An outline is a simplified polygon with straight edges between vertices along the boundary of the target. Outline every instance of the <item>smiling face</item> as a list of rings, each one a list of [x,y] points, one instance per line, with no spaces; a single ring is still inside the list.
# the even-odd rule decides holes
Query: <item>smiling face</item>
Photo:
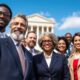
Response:
[[[10,19],[10,13],[8,9],[6,7],[2,6],[0,8],[0,28],[3,29],[5,27],[7,27],[5,26],[9,23]],[[2,27],[3,28],[1,28],[1,27]]]
[[[42,46],[41,46],[44,52],[48,53],[49,55],[52,51],[54,46],[52,40],[49,36],[44,36],[42,42]]]
[[[71,33],[66,33],[65,37],[67,40],[69,44],[72,40],[72,36]]]
[[[60,51],[58,52],[65,53],[66,49],[66,44],[64,40],[59,40],[57,46],[58,49]]]
[[[30,32],[27,36],[26,40],[28,48],[29,47],[30,48],[34,48],[36,44],[37,39],[37,35],[33,32]]]
[[[25,20],[19,17],[16,17],[16,18],[12,20],[10,30],[11,28],[11,32],[16,31],[14,32],[18,31],[22,33],[24,33],[26,28],[26,24]]]
[[[75,48],[76,48],[77,51],[80,51],[80,36],[75,36],[74,39],[73,43]]]
[[[16,40],[22,40],[25,32],[26,30],[26,25],[27,27],[26,22],[23,18],[19,17],[15,17],[11,22],[10,30],[11,30],[12,37]]]

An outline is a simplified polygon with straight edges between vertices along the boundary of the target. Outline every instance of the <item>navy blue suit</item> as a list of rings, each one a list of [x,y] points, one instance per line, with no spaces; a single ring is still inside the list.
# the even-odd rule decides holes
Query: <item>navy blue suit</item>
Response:
[[[3,39],[5,38],[0,38],[0,80],[23,80],[23,76],[22,71],[20,60],[15,46],[11,38],[9,37],[7,38]],[[30,54],[23,46],[23,50],[25,55],[27,67],[25,80],[35,80],[35,78],[33,72],[33,66],[32,68],[33,64],[31,58],[30,60],[30,55],[28,54]]]
[[[36,74],[37,80],[69,80],[69,70],[67,65],[66,60],[64,56],[53,52],[51,62],[50,67],[48,67],[45,59],[43,53],[42,53],[38,55],[34,56],[34,62],[36,70]]]

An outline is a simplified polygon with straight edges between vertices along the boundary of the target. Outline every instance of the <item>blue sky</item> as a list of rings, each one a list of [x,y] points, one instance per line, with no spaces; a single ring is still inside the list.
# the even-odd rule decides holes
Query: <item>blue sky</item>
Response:
[[[73,34],[76,32],[80,32],[80,0],[0,0],[0,3],[4,3],[8,4],[11,8],[13,12],[13,16],[14,16],[19,13],[24,13],[22,14],[30,15],[36,13],[42,14],[44,16],[50,18],[54,18],[56,22],[55,29],[54,27],[55,31],[55,34],[59,36],[61,36],[65,34],[67,32],[71,32]],[[10,31],[9,30],[9,28],[7,28],[6,32]]]

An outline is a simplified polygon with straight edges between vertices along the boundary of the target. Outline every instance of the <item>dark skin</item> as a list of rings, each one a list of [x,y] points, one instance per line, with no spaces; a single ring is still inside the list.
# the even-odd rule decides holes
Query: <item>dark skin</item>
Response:
[[[5,32],[5,28],[9,22],[10,20],[10,14],[9,10],[5,7],[4,6],[0,6],[0,32]]]
[[[50,55],[53,50],[54,46],[52,41],[51,38],[47,37],[49,36],[44,36],[42,46],[43,51],[48,55]]]

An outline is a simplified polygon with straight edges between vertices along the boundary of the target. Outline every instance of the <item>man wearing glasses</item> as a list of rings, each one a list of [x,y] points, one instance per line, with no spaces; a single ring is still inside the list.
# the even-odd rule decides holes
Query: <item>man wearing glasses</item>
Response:
[[[7,35],[3,32],[5,32],[5,29],[12,17],[12,12],[8,5],[4,4],[0,4],[0,38],[5,38]]]

